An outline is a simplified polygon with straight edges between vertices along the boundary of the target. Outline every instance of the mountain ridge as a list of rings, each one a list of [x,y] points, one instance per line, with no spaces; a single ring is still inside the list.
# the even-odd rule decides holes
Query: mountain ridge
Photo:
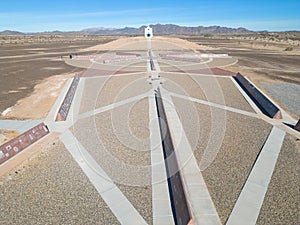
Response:
[[[149,25],[153,28],[154,35],[188,35],[211,34],[243,34],[266,33],[281,33],[300,32],[300,31],[266,31],[268,30],[260,31],[253,31],[242,27],[236,28],[227,27],[221,26],[182,26],[174,24],[153,24]],[[53,31],[33,32],[23,32],[8,30],[0,31],[0,35],[143,35],[144,31],[145,25],[144,25],[137,28],[133,27],[116,28],[98,27],[93,27],[84,29],[77,31],[61,31],[57,30]]]
[[[236,28],[225,27],[219,26],[207,26],[209,27],[201,26],[194,27],[192,26],[181,26],[173,24],[153,24],[155,25],[150,25],[153,29],[154,34],[162,35],[173,34],[238,34],[253,33],[255,32],[242,27]],[[27,33],[23,32],[9,30],[1,31],[0,35],[24,35],[29,34],[33,35],[44,34],[76,34],[99,35],[143,35],[145,26],[141,26],[137,28],[133,27],[116,28],[96,27],[83,29],[79,31],[57,31],[59,30],[54,31],[34,32]]]
[[[207,27],[201,26],[194,27],[188,26],[181,26],[173,24],[156,24],[152,25],[153,24],[150,25],[153,29],[154,34],[162,35],[167,34],[220,34],[224,33],[228,34],[233,33],[231,34],[248,33],[252,33],[255,31],[251,31],[245,28],[239,27],[241,28],[233,28],[217,26],[211,26]],[[100,29],[95,28],[94,27],[92,31],[88,32],[88,34],[129,34],[134,35],[134,34],[138,35],[138,34],[142,35],[144,32],[144,28],[147,26],[140,26],[139,28],[127,27],[116,29],[109,29],[98,28]],[[87,31],[87,29],[83,30],[81,31]]]

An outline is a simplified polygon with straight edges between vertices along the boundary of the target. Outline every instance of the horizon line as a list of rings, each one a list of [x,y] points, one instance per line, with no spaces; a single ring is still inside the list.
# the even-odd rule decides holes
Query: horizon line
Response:
[[[84,28],[80,28],[77,30],[60,29],[52,30],[47,30],[41,31],[43,30],[37,31],[23,31],[15,29],[10,29],[8,28],[0,31],[1,32],[9,31],[14,32],[19,32],[24,34],[28,34],[54,32],[78,32],[89,29],[111,29],[115,30],[127,28],[132,28],[137,29],[148,25],[152,26],[159,25],[173,25],[181,27],[206,27],[204,28],[213,27],[220,27],[233,29],[237,29],[242,28],[247,30],[251,32],[300,32],[300,30],[295,29],[283,30],[270,30],[266,29],[260,30],[249,29],[245,27],[241,26],[236,27],[232,26],[220,25],[214,24],[216,25],[211,25],[207,26],[203,25],[198,25],[194,26],[190,25],[181,25],[169,23],[161,24],[163,23],[157,23],[155,24],[140,25],[134,26],[112,27],[107,27],[101,26],[97,27],[93,26]]]

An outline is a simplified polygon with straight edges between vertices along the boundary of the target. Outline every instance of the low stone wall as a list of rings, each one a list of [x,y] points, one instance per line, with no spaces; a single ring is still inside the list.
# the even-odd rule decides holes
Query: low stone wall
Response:
[[[79,75],[76,75],[73,79],[73,80],[70,87],[58,112],[56,117],[56,121],[64,121],[67,119],[68,113],[72,103],[72,101],[74,97],[80,78]]]
[[[242,75],[239,72],[234,78],[237,82],[242,88],[249,96],[262,112],[269,117],[275,119],[282,119],[282,115],[280,109],[272,102],[261,92],[247,79]]]

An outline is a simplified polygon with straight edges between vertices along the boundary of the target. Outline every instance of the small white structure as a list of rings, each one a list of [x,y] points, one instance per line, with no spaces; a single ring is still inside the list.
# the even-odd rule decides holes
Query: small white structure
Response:
[[[153,31],[151,27],[149,26],[148,25],[145,29],[145,33],[144,31],[145,38],[152,38],[153,36]]]

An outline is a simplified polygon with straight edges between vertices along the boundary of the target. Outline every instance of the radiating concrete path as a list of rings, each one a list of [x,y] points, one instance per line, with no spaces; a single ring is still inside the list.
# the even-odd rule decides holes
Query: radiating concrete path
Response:
[[[0,129],[13,130],[15,130],[19,132],[20,134],[28,130],[42,122],[44,121],[42,120],[0,120]]]
[[[85,113],[79,115],[79,119],[83,119],[96,115],[100,113],[102,113],[106,111],[114,109],[114,108],[122,106],[130,103],[135,102],[149,96],[149,93],[144,93],[146,94],[143,94],[126,99],[106,106],[101,107]]]
[[[102,168],[97,163],[88,152],[81,144],[73,135],[70,131],[65,131],[60,137],[60,139],[64,144],[67,149],[89,179],[98,192],[109,207],[112,211],[118,220],[122,224],[126,224],[130,225],[137,224],[147,224],[143,218],[132,205],[120,190],[108,176]]]
[[[186,192],[186,197],[192,213],[193,220],[198,224],[221,224],[221,222],[202,175],[186,135],[170,95],[167,90],[161,88],[161,94],[164,104],[166,115],[168,122],[169,127],[175,150],[175,152],[181,172],[183,180],[183,185]]]
[[[190,145],[188,141],[172,100],[170,94],[164,89],[160,87],[162,100],[164,105],[165,110],[171,137],[174,145],[174,149],[181,173],[182,179],[187,201],[188,203],[193,221],[197,224],[221,224],[220,220],[205,183],[197,163]],[[155,80],[159,78],[159,73],[161,70],[157,60],[153,60],[153,62],[156,70],[151,73],[151,78],[155,81],[151,83],[156,90],[160,83],[160,82]],[[154,58],[156,54],[151,51],[151,54]],[[163,205],[161,205],[159,210],[163,210]],[[159,126],[157,121],[156,127]],[[151,137],[152,140],[155,137]]]
[[[285,132],[278,128],[274,126],[256,161],[246,182],[234,207],[230,215],[228,220],[227,225],[255,225],[267,191],[275,166],[278,156],[280,152],[285,135]]]
[[[153,94],[149,98],[149,120],[151,152],[152,178],[152,197],[153,219],[153,225],[170,225],[174,224],[171,206],[168,186],[167,179],[167,175],[163,153],[160,131],[154,94],[154,89]]]
[[[225,110],[239,114],[252,117],[255,118],[259,118],[259,116],[257,114],[250,112],[238,109],[232,107],[226,106],[220,104],[214,103],[208,101],[202,100],[195,98],[183,95],[178,94],[176,93],[170,92],[170,95],[176,97],[190,101],[198,103],[209,106],[216,108],[222,109]]]

